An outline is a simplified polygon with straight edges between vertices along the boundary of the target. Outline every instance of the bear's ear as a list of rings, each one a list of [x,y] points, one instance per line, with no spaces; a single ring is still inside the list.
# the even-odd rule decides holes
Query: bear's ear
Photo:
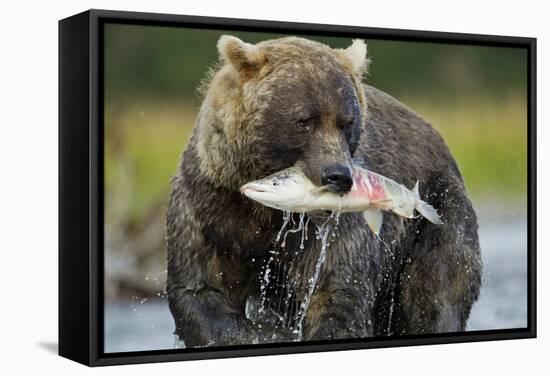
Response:
[[[370,61],[367,57],[367,47],[366,43],[362,40],[358,39],[354,39],[351,45],[344,50],[341,51],[347,61],[348,65],[355,74],[362,76],[367,73],[368,68]]]
[[[222,35],[217,44],[218,52],[224,61],[231,64],[236,70],[242,73],[258,69],[266,60],[264,52],[258,46],[244,42],[236,37],[228,35]]]

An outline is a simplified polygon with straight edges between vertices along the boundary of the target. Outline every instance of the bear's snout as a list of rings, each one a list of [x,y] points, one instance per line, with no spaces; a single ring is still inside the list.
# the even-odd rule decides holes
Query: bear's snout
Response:
[[[329,190],[335,193],[342,194],[348,193],[351,189],[353,184],[353,180],[351,175],[351,171],[349,167],[343,164],[337,163],[326,165],[323,169],[321,177],[321,181],[322,185],[326,185]]]

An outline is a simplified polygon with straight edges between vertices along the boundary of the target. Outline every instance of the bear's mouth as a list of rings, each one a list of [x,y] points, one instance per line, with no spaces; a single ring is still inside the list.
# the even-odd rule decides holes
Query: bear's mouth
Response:
[[[333,193],[337,194],[342,197],[343,196],[348,193],[350,189],[346,187],[344,187],[334,184],[329,184],[324,186],[325,189]]]

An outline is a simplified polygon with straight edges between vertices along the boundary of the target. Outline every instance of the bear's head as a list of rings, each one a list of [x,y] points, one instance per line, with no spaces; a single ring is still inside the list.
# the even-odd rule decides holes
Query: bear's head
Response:
[[[226,34],[219,39],[218,48],[222,63],[205,86],[205,95],[197,123],[197,152],[202,173],[210,177],[214,183],[232,189],[237,189],[243,184],[296,164],[301,165],[308,177],[318,185],[327,185],[335,192],[347,192],[352,186],[350,165],[366,118],[366,103],[361,81],[368,65],[365,42],[356,39],[347,49],[333,49],[321,43],[295,37],[270,40],[253,45]]]

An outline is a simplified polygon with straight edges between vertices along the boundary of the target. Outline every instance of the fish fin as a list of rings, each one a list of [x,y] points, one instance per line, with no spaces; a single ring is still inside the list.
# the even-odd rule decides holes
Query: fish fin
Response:
[[[439,225],[443,224],[442,220],[441,220],[439,215],[434,207],[427,203],[419,199],[418,199],[415,207],[418,212],[425,218],[429,221],[434,224]]]
[[[383,218],[383,214],[380,210],[376,209],[368,209],[363,212],[363,216],[367,223],[370,229],[377,235],[379,234],[381,227]]]
[[[417,180],[412,190],[412,193],[416,196],[414,197],[420,198],[419,193],[419,180]]]

